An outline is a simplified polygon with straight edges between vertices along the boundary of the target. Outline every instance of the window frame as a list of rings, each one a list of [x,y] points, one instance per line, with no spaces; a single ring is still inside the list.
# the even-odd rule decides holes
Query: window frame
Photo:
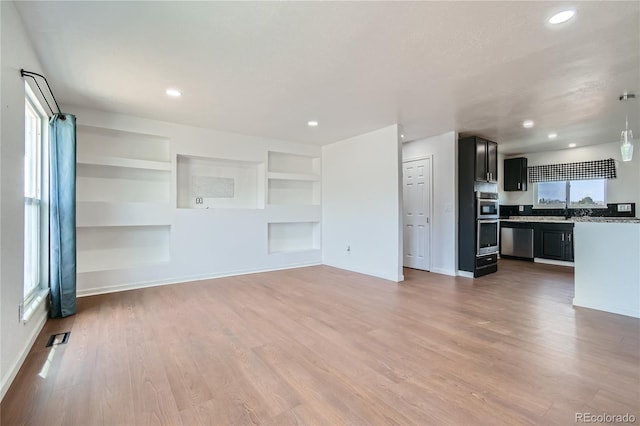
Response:
[[[534,182],[534,200],[533,209],[563,209],[567,208],[572,209],[607,209],[607,179],[587,179],[590,180],[602,180],[604,188],[604,205],[592,204],[571,204],[571,184],[572,180],[558,181],[553,182],[565,182],[565,202],[557,204],[538,204],[538,193],[539,189],[538,185],[541,183],[548,183],[546,182]]]
[[[40,101],[27,82],[25,82],[25,141],[25,163],[23,167],[27,167],[26,157],[27,139],[27,116],[28,112],[36,116],[38,121],[36,136],[37,161],[35,174],[36,178],[34,185],[35,193],[27,194],[26,182],[23,182],[25,223],[23,227],[24,248],[23,252],[26,256],[26,242],[27,234],[26,224],[27,206],[35,204],[39,206],[38,210],[37,231],[37,259],[36,266],[38,283],[27,291],[27,275],[23,275],[23,303],[21,313],[22,321],[27,321],[36,307],[44,298],[48,292],[49,282],[48,266],[49,260],[49,231],[48,215],[49,207],[49,193],[48,182],[49,168],[47,159],[49,158],[49,133],[48,122],[49,118]],[[26,272],[26,257],[23,263],[23,271]],[[26,179],[26,169],[22,176]]]

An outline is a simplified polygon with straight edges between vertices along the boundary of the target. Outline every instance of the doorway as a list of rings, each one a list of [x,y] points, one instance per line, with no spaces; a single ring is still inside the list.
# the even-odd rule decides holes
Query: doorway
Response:
[[[403,266],[428,271],[430,267],[431,218],[432,182],[432,157],[424,157],[403,162]]]

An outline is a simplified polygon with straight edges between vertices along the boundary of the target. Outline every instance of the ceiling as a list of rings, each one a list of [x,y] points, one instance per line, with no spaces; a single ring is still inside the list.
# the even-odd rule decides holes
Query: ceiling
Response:
[[[16,3],[56,96],[64,105],[79,106],[252,135],[322,145],[398,123],[407,141],[455,130],[484,136],[497,141],[503,153],[531,152],[564,148],[570,143],[587,145],[617,141],[627,112],[631,128],[640,134],[640,99],[622,104],[617,97],[625,91],[640,93],[640,1],[619,2],[209,2],[20,2]],[[555,12],[571,7],[577,9],[575,19],[553,27],[546,21]],[[179,87],[184,96],[172,100],[164,94],[166,87]],[[536,121],[533,129],[524,129],[521,124],[526,118]],[[307,127],[308,120],[319,120],[319,127]],[[559,134],[556,140],[547,139],[550,132]]]

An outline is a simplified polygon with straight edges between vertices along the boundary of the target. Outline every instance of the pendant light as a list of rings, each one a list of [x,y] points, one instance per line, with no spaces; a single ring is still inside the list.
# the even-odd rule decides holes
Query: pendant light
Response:
[[[625,129],[621,133],[621,154],[623,162],[631,161],[633,156],[633,143],[632,145],[633,135],[632,131],[628,127],[628,114],[626,114]],[[634,99],[636,95],[632,94],[625,93],[619,97],[619,101],[626,101],[630,99]]]

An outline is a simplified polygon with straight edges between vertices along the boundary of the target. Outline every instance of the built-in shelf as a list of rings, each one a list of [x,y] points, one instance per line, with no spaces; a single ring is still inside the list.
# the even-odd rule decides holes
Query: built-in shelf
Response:
[[[125,168],[97,165],[78,164],[76,170],[76,197],[78,202],[151,203],[156,203],[160,204],[169,202],[170,186],[170,180],[171,174],[163,171],[147,169]]]
[[[116,226],[112,227],[78,227],[77,232],[77,273],[133,268],[138,266],[169,262],[170,258],[170,226]]]
[[[268,155],[268,204],[273,205],[320,205],[320,158],[318,157],[270,151]]]
[[[268,156],[268,172],[273,173],[277,173],[303,175],[314,175],[319,176],[321,171],[320,168],[320,158],[316,156],[310,156],[272,151],[269,151]]]
[[[226,208],[257,209],[264,208],[264,163],[244,161],[229,159],[182,155],[177,155],[177,208],[206,209]]]
[[[137,203],[129,202],[121,203],[94,201],[81,201],[76,203],[76,227],[126,226],[145,226],[168,225],[171,223],[171,216],[168,202],[164,204],[148,203]]]
[[[305,181],[311,181],[311,182],[320,180],[320,176],[315,174],[305,173],[290,173],[268,172],[268,179],[275,180],[282,180]]]
[[[79,164],[118,167],[164,171],[171,171],[171,163],[163,161],[155,161],[118,157],[111,157],[88,154],[77,155],[76,162]]]
[[[270,254],[316,250],[320,250],[320,226],[319,222],[278,222],[268,224],[268,250]]]
[[[111,165],[125,167],[135,167],[146,168],[150,165],[170,164],[169,139],[164,137],[134,132],[88,126],[77,125],[77,156],[80,161],[97,161],[104,165]],[[112,158],[115,164],[105,164],[101,158]],[[141,160],[140,164],[133,162],[128,165],[126,160]],[[121,165],[123,160],[125,165]]]
[[[275,205],[320,205],[320,187],[318,181],[294,180],[268,179],[268,204]]]

